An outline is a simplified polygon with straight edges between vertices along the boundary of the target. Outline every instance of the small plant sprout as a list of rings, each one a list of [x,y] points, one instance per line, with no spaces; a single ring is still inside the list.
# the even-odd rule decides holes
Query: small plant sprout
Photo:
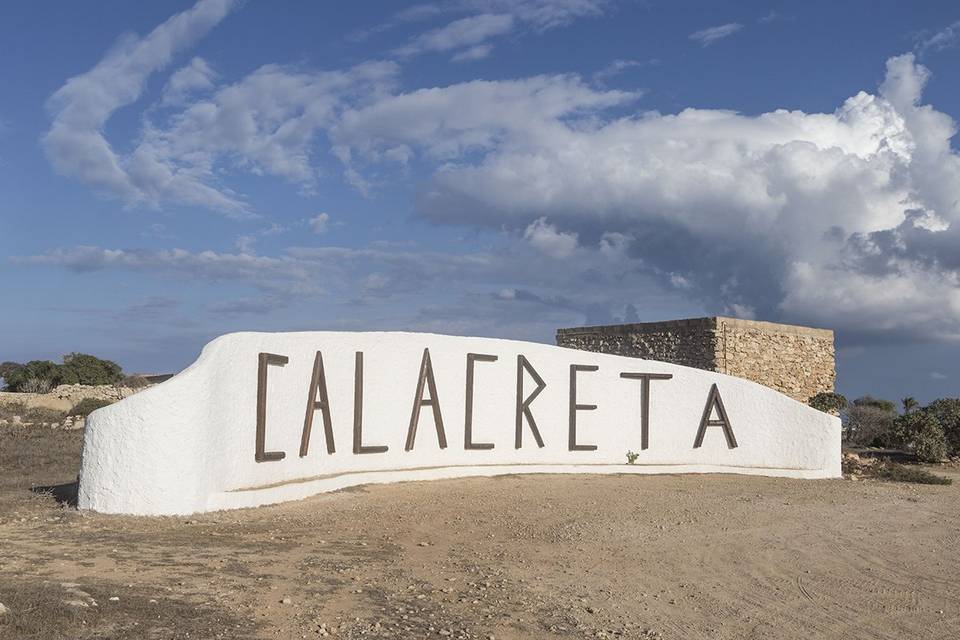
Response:
[[[632,450],[627,452],[626,456],[627,458],[627,464],[633,465],[639,456],[639,453],[633,452]]]

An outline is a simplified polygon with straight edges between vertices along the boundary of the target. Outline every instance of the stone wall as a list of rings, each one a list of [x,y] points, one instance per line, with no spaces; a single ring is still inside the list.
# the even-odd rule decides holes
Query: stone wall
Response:
[[[664,361],[743,377],[773,388],[802,402],[821,391],[833,391],[835,382],[834,345],[833,332],[828,330],[723,317],[709,317],[674,321],[559,329],[557,333],[557,344],[564,347]]]
[[[91,398],[100,400],[117,401],[133,394],[140,390],[131,388],[108,385],[89,386],[85,385],[61,385],[45,394],[13,392],[0,392],[0,405],[22,405],[26,408],[36,408],[60,411],[68,411],[83,399]]]

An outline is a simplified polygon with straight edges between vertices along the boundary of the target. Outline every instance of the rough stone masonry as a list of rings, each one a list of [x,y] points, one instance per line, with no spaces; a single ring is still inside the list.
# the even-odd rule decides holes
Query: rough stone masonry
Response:
[[[557,345],[571,348],[661,361],[729,374],[758,382],[803,402],[819,392],[833,391],[836,377],[835,364],[834,334],[832,330],[716,316],[701,318],[630,324],[582,327],[559,329],[556,335]]]

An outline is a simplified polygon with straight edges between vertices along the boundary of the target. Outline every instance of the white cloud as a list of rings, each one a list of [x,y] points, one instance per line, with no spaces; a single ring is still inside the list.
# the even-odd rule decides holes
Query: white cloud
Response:
[[[686,109],[675,114],[622,113],[639,94],[595,89],[573,74],[464,83],[396,93],[397,64],[371,61],[346,70],[315,72],[268,64],[232,84],[212,88],[185,80],[182,108],[162,111],[157,122],[146,121],[138,143],[129,154],[116,154],[101,132],[113,111],[138,99],[146,78],[224,17],[231,3],[205,0],[140,39],[127,39],[87,73],[70,80],[49,102],[55,119],[43,143],[57,169],[133,203],[186,202],[241,215],[249,210],[243,196],[221,183],[232,170],[282,177],[309,191],[318,176],[313,154],[317,139],[326,134],[349,182],[368,190],[382,178],[382,169],[419,161],[433,174],[419,192],[417,207],[430,220],[510,233],[530,260],[603,270],[621,269],[648,274],[700,304],[738,314],[823,324],[865,334],[875,332],[960,338],[960,160],[950,145],[957,123],[921,100],[931,73],[909,54],[889,59],[885,79],[876,93],[858,92],[829,114],[781,110],[751,116],[718,109]],[[151,253],[77,248],[35,259],[78,269],[154,264],[169,269],[309,286],[317,273],[319,256],[293,252],[278,258],[255,256],[248,242],[243,253]],[[448,267],[456,277],[481,280],[492,292],[514,289],[517,301],[560,300],[561,294],[521,296],[531,288],[490,266],[472,269],[441,255],[427,256],[440,264],[427,266],[423,256],[364,254],[376,267],[358,267],[356,252],[338,255],[376,285],[374,274],[413,271],[421,283]],[[512,28],[549,29],[602,6],[592,2],[478,2],[457,8],[477,16],[511,16]],[[434,31],[429,46],[459,55],[486,42],[496,30],[468,20],[458,30]],[[694,38],[705,45],[736,31],[730,24]],[[367,291],[394,292],[404,279],[392,277]],[[336,267],[324,261],[323,277]],[[514,258],[513,269],[530,266]]]
[[[475,81],[388,97],[361,108],[346,111],[329,133],[342,158],[353,158],[356,153],[375,159],[381,159],[391,152],[402,148],[408,158],[410,149],[418,147],[434,158],[447,159],[472,151],[495,149],[508,140],[523,138],[547,140],[568,130],[559,120],[629,102],[637,95],[619,91],[596,92],[574,76],[540,76],[516,81]]]
[[[320,235],[325,233],[328,229],[330,218],[329,214],[325,213],[320,213],[308,221],[309,226],[314,233]]]
[[[939,372],[931,372],[930,375],[931,379],[938,380],[944,380],[948,379],[949,376]]]
[[[690,34],[689,39],[699,43],[703,47],[707,47],[721,40],[730,36],[744,28],[742,24],[734,22],[703,29]]]
[[[456,20],[444,26],[422,34],[407,45],[399,49],[395,53],[405,56],[413,55],[424,52],[439,52],[474,47],[495,36],[506,34],[514,28],[514,17],[509,14],[482,14]]]
[[[495,248],[479,251],[444,252],[388,246],[346,247],[291,247],[275,258],[240,252],[128,250],[82,247],[59,249],[41,255],[18,258],[19,263],[62,268],[87,275],[101,271],[136,271],[158,278],[173,277],[195,286],[219,286],[225,281],[252,288],[257,295],[244,295],[239,302],[216,305],[211,311],[222,314],[250,313],[262,310],[256,300],[302,301],[330,295],[340,310],[349,305],[365,306],[364,327],[377,326],[376,315],[381,314],[393,328],[408,327],[424,330],[541,338],[560,326],[614,322],[628,300],[642,300],[644,314],[656,316],[664,306],[673,309],[686,307],[677,295],[664,294],[650,278],[638,272],[638,261],[623,255],[615,261],[595,250],[577,250],[561,260],[530,249],[528,242],[518,235],[503,235]],[[439,296],[437,292],[460,292]]]
[[[653,66],[657,66],[662,62],[658,59],[643,60],[617,59],[599,71],[593,74],[593,80],[598,83],[603,83],[613,77],[619,75],[632,68],[640,68]]]
[[[213,89],[216,73],[205,60],[196,56],[190,63],[173,73],[164,88],[161,102],[162,106],[172,106],[182,104],[188,97],[196,92]]]
[[[604,107],[626,104],[633,95],[588,90],[576,78],[556,77],[492,83],[468,83],[387,97],[361,109],[347,111],[330,135],[358,172],[364,162],[383,162],[387,151],[400,146],[437,164],[432,181],[421,190],[419,209],[433,221],[535,232],[548,220],[552,234],[577,234],[579,247],[595,246],[606,256],[629,255],[641,260],[645,270],[715,308],[742,315],[799,320],[861,332],[892,331],[960,338],[960,249],[960,159],[949,144],[957,126],[949,116],[921,103],[922,88],[931,75],[908,54],[890,59],[879,94],[857,93],[830,114],[780,110],[752,116],[721,110],[687,109],[673,116],[650,113],[613,119],[601,117]]]
[[[130,37],[123,39],[90,71],[72,78],[51,97],[48,106],[55,119],[43,140],[44,146],[56,169],[64,174],[78,178],[97,188],[133,201],[143,200],[142,186],[125,169],[122,161],[102,134],[108,118],[118,109],[135,102],[141,94],[147,77],[170,64],[174,55],[194,42],[219,23],[236,3],[232,0],[200,0],[194,7],[170,18],[144,38]],[[187,177],[172,174],[167,176],[167,189],[179,193],[183,200],[196,204],[216,204],[232,211],[242,209],[236,201]]]
[[[482,59],[489,56],[492,51],[492,45],[486,44],[482,44],[467,49],[453,56],[451,60],[455,62],[462,62]]]
[[[921,56],[931,51],[938,51],[955,46],[960,40],[960,21],[956,21],[934,32],[927,32],[919,34],[914,50]]]
[[[389,22],[355,34],[353,39],[362,40],[402,24],[434,19],[440,16],[466,13],[471,15],[451,21],[443,26],[432,29],[413,38],[404,46],[394,50],[395,55],[408,56],[430,52],[460,51],[451,58],[456,62],[481,59],[489,55],[494,47],[487,41],[520,31],[539,33],[567,25],[577,19],[599,16],[612,4],[607,0],[457,0],[443,4],[418,5],[401,11]]]
[[[548,223],[545,217],[541,217],[529,225],[524,232],[524,237],[533,247],[547,255],[559,259],[566,258],[573,254],[577,247],[578,237],[576,233],[564,232],[559,232],[554,225]]]

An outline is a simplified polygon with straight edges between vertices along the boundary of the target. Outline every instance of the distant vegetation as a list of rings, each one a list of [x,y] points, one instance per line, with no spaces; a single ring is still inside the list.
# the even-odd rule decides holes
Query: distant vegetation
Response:
[[[43,393],[61,384],[101,385],[118,383],[124,379],[121,367],[112,361],[101,359],[91,355],[78,353],[71,353],[64,356],[62,365],[48,360],[36,360],[25,363],[5,362],[0,365],[0,376],[4,379],[7,391]]]
[[[91,398],[86,398],[77,403],[68,413],[70,415],[87,417],[91,413],[96,410],[103,407],[108,406],[114,402],[110,400]]]
[[[920,460],[926,462],[939,462],[948,457],[960,457],[960,398],[940,398],[923,407],[912,397],[903,398],[899,412],[895,402],[866,395],[849,403],[842,395],[833,393],[821,393],[811,398],[809,404],[818,410],[839,414],[843,422],[845,442],[851,445],[901,449],[912,453]]]

